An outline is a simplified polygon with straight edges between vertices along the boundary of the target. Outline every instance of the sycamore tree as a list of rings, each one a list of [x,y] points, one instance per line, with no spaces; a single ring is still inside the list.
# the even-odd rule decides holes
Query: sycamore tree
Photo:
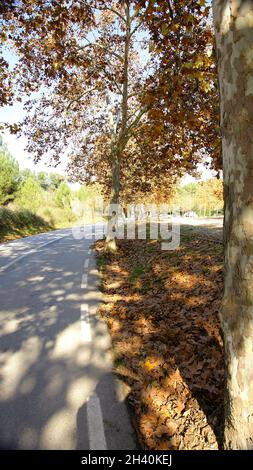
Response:
[[[147,91],[144,85],[149,72],[146,59],[142,57],[142,50],[145,46],[145,39],[141,40],[142,19],[135,9],[135,2],[125,1],[120,2],[106,1],[51,1],[45,2],[24,0],[16,3],[16,8],[4,16],[5,26],[11,32],[7,37],[18,54],[18,64],[14,72],[17,94],[33,96],[26,104],[28,116],[24,123],[24,129],[30,143],[29,150],[35,154],[35,160],[39,160],[45,152],[49,152],[52,158],[57,162],[64,149],[71,155],[72,167],[81,166],[81,173],[89,179],[94,176],[99,177],[105,182],[110,181],[111,197],[112,202],[119,203],[121,160],[129,140],[133,135],[148,107],[140,100]]]
[[[186,171],[192,172],[201,158],[211,127],[207,127],[212,119],[211,115],[204,115],[203,108],[208,108],[210,92],[206,83],[213,79],[206,73],[209,66],[205,47],[212,41],[206,18],[206,9],[203,0],[173,2],[93,0],[19,0],[2,14],[1,22],[5,31],[5,47],[10,47],[16,51],[17,63],[12,73],[12,84],[16,99],[24,99],[27,116],[21,126],[28,139],[28,148],[38,162],[47,152],[56,165],[63,154],[68,154],[70,161],[70,173],[77,179],[84,182],[97,180],[103,186],[112,203],[118,203],[126,193],[128,198],[138,192],[146,193],[154,189],[171,187],[174,181]],[[192,63],[201,68],[201,57],[204,62],[204,70],[200,70],[192,77]],[[212,152],[213,148],[210,141],[206,150]],[[194,119],[190,110],[197,108]],[[201,40],[198,48],[196,39]]]
[[[144,84],[149,73],[147,62],[141,55],[142,48],[145,48],[145,39],[141,44],[141,30],[143,21],[135,7],[135,2],[127,1],[118,2],[110,1],[49,1],[45,2],[24,0],[16,3],[15,9],[7,12],[4,17],[5,28],[10,31],[8,38],[18,55],[18,63],[14,71],[15,87],[19,95],[32,95],[25,105],[27,113],[23,128],[29,141],[28,151],[33,152],[37,162],[46,151],[57,164],[64,150],[70,154],[75,174],[81,166],[81,176],[91,180],[94,176],[111,190],[111,203],[117,204],[119,200],[121,167],[127,145],[148,108],[141,100],[146,91]]]
[[[221,121],[223,160],[225,204],[224,233],[225,253],[225,286],[221,314],[221,319],[225,344],[226,372],[225,422],[224,445],[226,449],[253,449],[253,185],[252,143],[253,125],[253,62],[252,58],[253,42],[253,1],[225,0],[214,0],[213,2],[217,49],[221,104]]]

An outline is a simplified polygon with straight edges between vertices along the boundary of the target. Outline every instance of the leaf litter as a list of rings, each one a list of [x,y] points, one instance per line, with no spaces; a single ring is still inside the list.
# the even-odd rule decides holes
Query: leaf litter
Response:
[[[108,325],[112,338],[115,360],[115,372],[131,387],[128,399],[141,445],[144,449],[155,450],[205,450],[221,448],[223,413],[224,373],[223,345],[218,314],[221,301],[223,285],[222,269],[223,263],[223,247],[211,241],[200,239],[196,236],[190,238],[182,236],[180,247],[174,251],[161,251],[159,242],[146,240],[118,240],[118,251],[114,254],[105,253],[104,241],[96,241],[97,261],[106,257],[107,263],[103,264],[102,277],[102,289],[104,293],[105,303],[101,305],[99,312]]]

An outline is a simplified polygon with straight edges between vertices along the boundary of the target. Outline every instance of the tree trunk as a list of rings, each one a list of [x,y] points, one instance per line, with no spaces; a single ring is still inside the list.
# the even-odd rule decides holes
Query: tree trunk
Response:
[[[222,148],[223,156],[225,209],[224,224],[225,260],[225,284],[221,315],[221,320],[225,345],[226,377],[224,447],[228,449],[253,449],[253,55],[253,2],[249,0],[213,0],[213,7],[217,48],[220,89],[221,112]]]
[[[117,250],[116,237],[116,233],[114,227],[114,225],[116,229],[117,223],[118,210],[117,206],[119,205],[120,181],[120,161],[117,155],[114,155],[112,162],[112,188],[110,202],[109,216],[106,240],[106,250],[112,252],[118,251]],[[116,217],[112,215],[115,210],[116,214]]]
[[[116,155],[113,162],[112,169],[112,185],[111,200],[111,204],[119,204],[120,184],[120,160],[118,156]]]
[[[112,188],[110,205],[119,204],[120,184],[120,163],[127,141],[127,129],[128,107],[129,64],[129,59],[131,36],[131,22],[129,2],[125,2],[126,28],[124,54],[124,73],[123,88],[121,108],[121,112],[122,120],[119,135],[112,137]],[[106,249],[109,251],[117,251],[116,238],[116,232],[113,236],[112,228],[112,224],[117,225],[118,210],[116,210],[116,221],[112,217],[108,222],[108,231],[106,239]],[[114,141],[116,141],[116,149],[115,151]],[[115,132],[117,132],[116,128]]]

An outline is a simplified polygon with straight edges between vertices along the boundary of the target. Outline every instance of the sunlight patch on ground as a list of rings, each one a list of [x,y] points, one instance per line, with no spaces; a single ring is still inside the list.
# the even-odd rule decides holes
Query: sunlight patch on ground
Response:
[[[22,343],[22,349],[14,353],[10,352],[2,353],[0,357],[4,364],[2,368],[2,382],[0,395],[0,399],[3,401],[11,399],[15,396],[19,389],[19,385],[22,379],[33,363],[34,364],[37,360],[41,350],[41,340],[37,337],[32,337]]]
[[[75,448],[75,438],[76,418],[71,409],[67,408],[62,408],[50,418],[42,430],[40,446],[41,448],[49,450],[61,449],[67,450]]]
[[[64,329],[64,330],[56,336],[55,346],[53,350],[50,354],[50,359],[53,360],[61,358],[70,357],[74,354],[80,345],[80,322],[78,321]]]
[[[21,323],[21,319],[20,319],[15,318],[8,321],[7,321],[2,325],[1,330],[0,336],[11,334],[17,331],[20,323]]]
[[[40,282],[44,280],[45,278],[44,276],[36,275],[37,276],[30,277],[30,282]]]
[[[83,405],[94,390],[97,382],[96,379],[92,378],[85,376],[87,377],[81,377],[72,382],[67,391],[66,397],[66,401],[70,407],[78,409],[79,407],[83,406]]]

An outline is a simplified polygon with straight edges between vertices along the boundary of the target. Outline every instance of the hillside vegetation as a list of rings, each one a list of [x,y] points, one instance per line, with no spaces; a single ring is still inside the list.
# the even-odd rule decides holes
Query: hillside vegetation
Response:
[[[96,185],[89,187],[83,186],[77,191],[73,191],[64,177],[60,174],[43,172],[35,173],[29,170],[20,170],[18,163],[10,154],[6,146],[2,144],[0,147],[0,242],[59,228],[68,227],[84,222],[83,205],[88,204],[93,210],[95,203],[95,199],[99,194],[99,189]],[[86,222],[89,222],[86,216]]]

